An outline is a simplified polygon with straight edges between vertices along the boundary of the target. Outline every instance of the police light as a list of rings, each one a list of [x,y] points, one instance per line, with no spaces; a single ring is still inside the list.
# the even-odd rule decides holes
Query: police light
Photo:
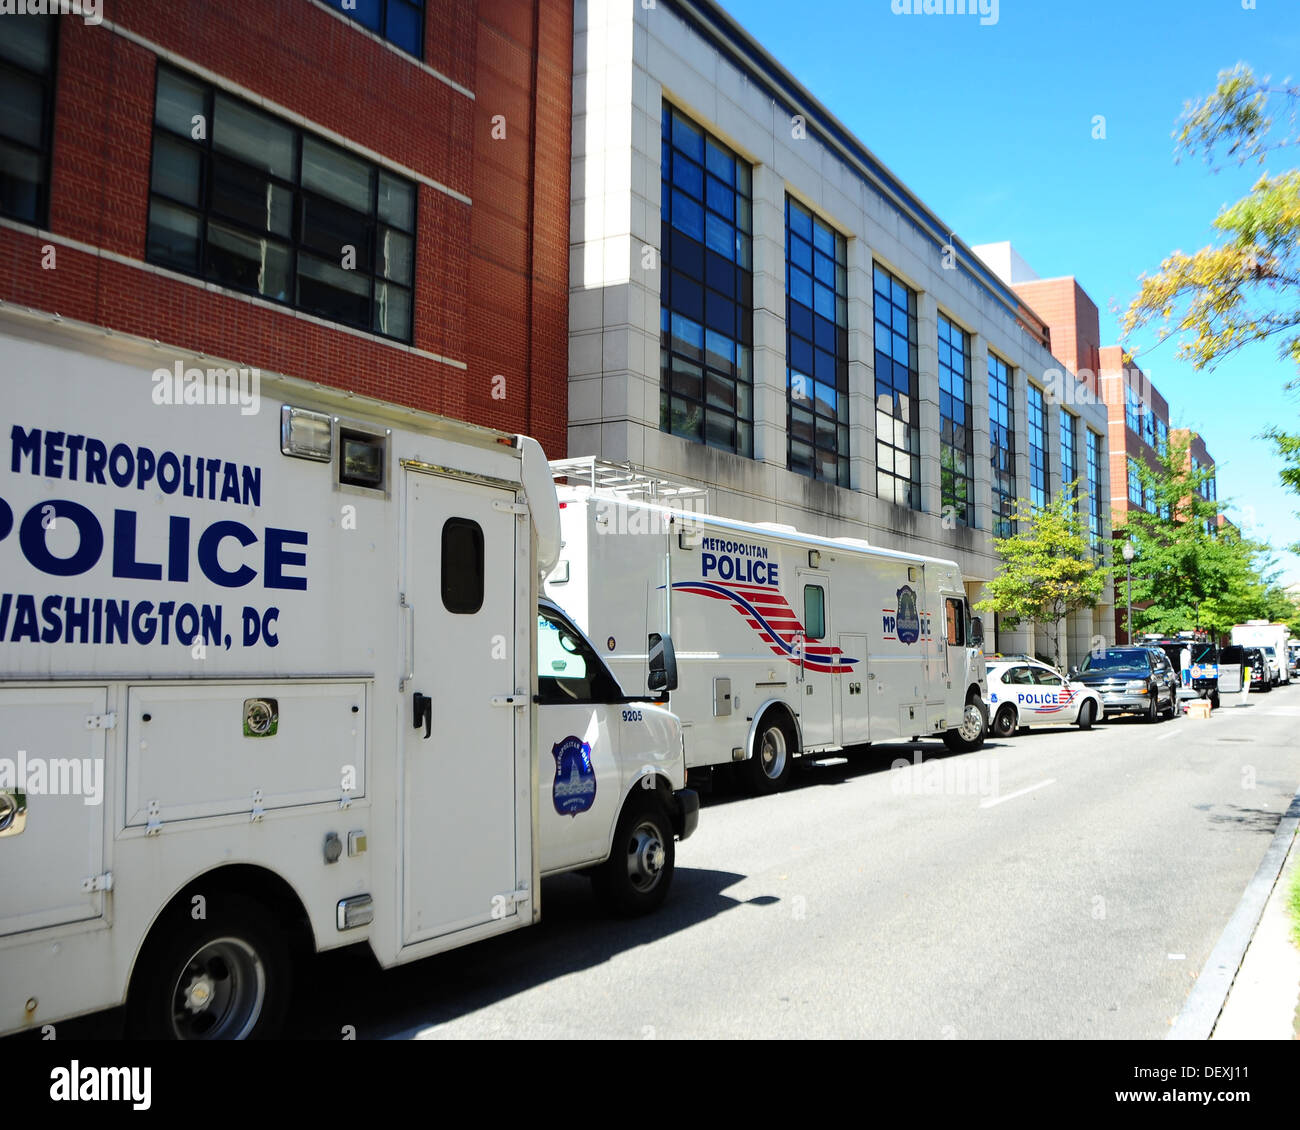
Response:
[[[283,405],[281,413],[281,450],[283,455],[328,463],[332,457],[332,421],[329,415]]]

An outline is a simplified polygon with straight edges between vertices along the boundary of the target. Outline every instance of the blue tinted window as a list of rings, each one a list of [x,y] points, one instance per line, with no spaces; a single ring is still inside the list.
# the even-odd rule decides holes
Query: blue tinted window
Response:
[[[847,376],[848,372],[845,271],[836,272],[846,264],[846,241],[794,199],[786,197],[788,460],[789,469],[843,486],[849,486]]]
[[[721,143],[664,102],[662,121],[662,316],[660,429],[747,456],[752,454],[752,297],[749,168]]]
[[[951,514],[960,525],[974,525],[974,464],[972,431],[968,424],[970,417],[970,353],[969,336],[942,314],[938,315],[938,351],[940,394],[940,467],[941,501],[945,514]]]
[[[330,5],[358,24],[388,40],[396,46],[418,58],[423,58],[423,18],[424,0],[324,0]]]

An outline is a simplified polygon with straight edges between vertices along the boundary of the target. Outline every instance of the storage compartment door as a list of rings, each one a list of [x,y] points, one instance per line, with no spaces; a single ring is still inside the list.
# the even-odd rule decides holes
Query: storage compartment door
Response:
[[[0,826],[0,936],[103,916],[104,894],[82,886],[104,871],[104,815],[108,784],[106,757],[106,688],[57,688],[0,690]]]

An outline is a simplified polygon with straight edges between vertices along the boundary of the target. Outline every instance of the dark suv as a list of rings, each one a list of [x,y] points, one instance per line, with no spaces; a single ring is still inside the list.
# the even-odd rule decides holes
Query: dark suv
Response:
[[[1142,715],[1149,721],[1155,721],[1162,715],[1170,718],[1176,713],[1179,678],[1165,654],[1157,647],[1132,646],[1108,648],[1105,652],[1089,652],[1073,679],[1097,690],[1102,697],[1105,715],[1129,713]]]
[[[1273,686],[1272,676],[1267,659],[1263,651],[1257,648],[1243,648],[1243,660],[1248,665],[1250,673],[1250,688],[1251,692],[1260,691],[1271,691]]]

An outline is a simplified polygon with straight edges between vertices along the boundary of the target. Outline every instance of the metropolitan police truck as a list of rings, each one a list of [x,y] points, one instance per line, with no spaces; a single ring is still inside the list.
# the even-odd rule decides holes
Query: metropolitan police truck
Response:
[[[686,787],[682,727],[660,701],[677,682],[671,640],[656,637],[646,695],[627,695],[580,630],[538,587],[559,553],[559,514],[549,469],[537,442],[211,361],[49,317],[0,312],[5,414],[0,475],[0,1032],[29,1029],[124,1002],[130,1032],[172,1038],[238,1038],[271,1033],[285,1016],[293,954],[365,943],[385,968],[537,922],[543,875],[583,870],[616,911],[639,914],[660,904],[673,877],[674,841],[692,834],[699,801]]]
[[[859,539],[817,537],[786,526],[749,523],[701,513],[677,483],[653,498],[656,477],[588,458],[554,461],[561,502],[562,553],[546,582],[546,592],[564,603],[623,678],[642,678],[649,662],[645,639],[668,634],[676,641],[682,683],[670,700],[685,729],[689,768],[737,764],[754,792],[772,792],[786,785],[794,758],[862,744],[936,737],[962,753],[982,747],[988,726],[987,685],[980,620],[971,615],[960,568],[951,561],[878,548]]]

